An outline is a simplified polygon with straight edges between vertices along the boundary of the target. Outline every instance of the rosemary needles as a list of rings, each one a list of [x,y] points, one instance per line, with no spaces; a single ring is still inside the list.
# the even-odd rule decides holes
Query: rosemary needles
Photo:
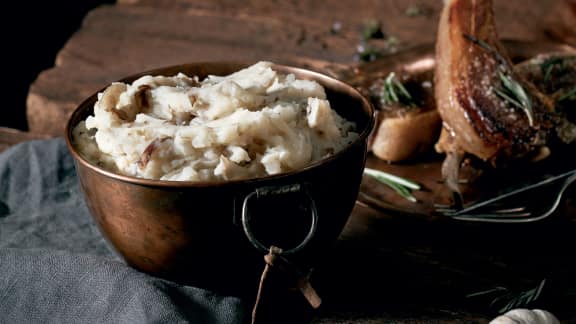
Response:
[[[500,66],[500,70],[498,73],[501,85],[500,87],[495,86],[494,91],[497,95],[512,105],[523,110],[527,117],[530,126],[534,126],[534,115],[531,100],[522,85],[511,77],[508,72],[502,72],[505,71],[510,71],[512,67],[508,61],[494,48],[484,41],[474,36],[463,33],[463,37],[476,45],[481,47],[493,56]]]
[[[408,106],[414,106],[414,100],[412,96],[400,81],[399,81],[394,72],[391,72],[386,78],[383,85],[382,92],[381,100],[384,105],[402,104]]]
[[[417,183],[407,179],[378,170],[373,169],[369,168],[365,168],[363,173],[388,186],[401,196],[406,199],[412,202],[417,202],[417,198],[412,195],[412,190],[420,190],[421,186]]]
[[[499,76],[501,83],[501,88],[495,87],[494,88],[495,93],[503,99],[514,106],[523,110],[527,117],[530,126],[534,126],[534,120],[532,104],[530,98],[527,94],[523,87],[516,81],[506,74],[500,71]]]
[[[502,314],[516,308],[526,308],[539,299],[546,283],[546,279],[543,279],[535,288],[524,291],[517,292],[515,293],[504,287],[497,287],[484,291],[473,293],[466,296],[467,298],[492,295],[498,294],[498,296],[491,301],[490,306],[493,307],[498,307],[498,313]]]
[[[576,86],[573,87],[573,88],[565,93],[561,96],[559,97],[558,102],[565,101],[563,100],[568,100],[573,101],[571,100],[576,100]]]

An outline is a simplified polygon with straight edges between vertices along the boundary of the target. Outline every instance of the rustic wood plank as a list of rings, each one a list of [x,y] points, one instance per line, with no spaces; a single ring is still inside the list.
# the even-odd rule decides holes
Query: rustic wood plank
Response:
[[[362,27],[369,21],[381,21],[384,32],[399,41],[398,49],[407,48],[417,44],[434,42],[436,23],[441,3],[437,1],[377,1],[373,0],[345,1],[257,1],[239,2],[228,0],[211,1],[121,0],[117,6],[105,6],[92,11],[86,18],[82,27],[70,40],[59,54],[54,68],[42,73],[31,87],[27,103],[27,118],[31,132],[61,135],[69,114],[84,98],[118,78],[147,69],[186,62],[214,60],[256,60],[265,59],[285,63],[309,59],[353,65],[356,46],[360,43]],[[519,0],[510,1],[496,0],[497,18],[502,37],[536,41],[570,34],[570,25],[550,29],[559,24],[569,24],[571,20],[565,10],[571,0],[558,0],[532,3],[529,7]],[[414,17],[406,13],[409,8],[419,8],[422,12]],[[342,26],[337,33],[331,32],[332,25],[337,22]],[[551,18],[565,17],[554,24],[549,24]]]
[[[435,24],[442,2],[433,0],[389,1],[366,0],[346,1],[331,0],[323,1],[266,1],[252,0],[239,2],[232,0],[205,1],[191,0],[118,0],[119,5],[128,5],[147,6],[167,10],[199,10],[216,11],[235,15],[249,13],[254,14],[280,16],[288,18],[295,15],[299,15],[321,19],[329,18],[336,20],[348,21],[351,16],[367,20],[374,19],[383,21],[385,27],[393,28],[395,24],[400,28],[408,28],[415,23],[414,19],[402,20],[408,17],[407,13],[414,8],[420,8],[419,18]],[[497,25],[502,37],[526,40],[553,39],[559,41],[569,42],[576,45],[573,28],[576,18],[576,0],[557,0],[526,2],[519,0],[494,0]],[[431,29],[417,29],[421,31],[435,33],[435,26]]]
[[[4,127],[0,127],[0,152],[1,152],[14,145],[23,142],[32,140],[45,139],[50,138],[50,136],[21,131],[16,129],[8,128]]]
[[[572,233],[574,225],[560,218],[545,222],[512,227],[470,223],[448,222],[439,223],[419,220],[409,217],[392,219],[370,210],[356,207],[337,245],[313,275],[312,282],[326,302],[325,307],[313,323],[387,323],[391,322],[430,323],[486,323],[497,315],[503,301],[490,305],[495,298],[504,294],[499,293],[473,298],[466,295],[501,287],[508,289],[516,295],[521,291],[534,288],[545,278],[547,282],[543,298],[530,306],[549,310],[559,317],[561,322],[572,323],[576,320],[573,310],[575,299],[571,294],[576,290],[576,284],[573,275],[575,268],[570,259],[575,241]]]
[[[83,27],[71,40],[58,55],[56,67],[41,74],[30,90],[27,113],[31,132],[61,134],[64,123],[72,109],[92,92],[121,77],[147,69],[186,62],[222,60],[248,60],[252,61],[264,59],[280,62],[289,62],[303,57],[318,58],[329,61],[350,62],[354,53],[353,40],[349,37],[328,35],[322,43],[314,40],[330,32],[326,29],[318,34],[310,33],[311,41],[301,41],[303,30],[297,25],[286,28],[279,19],[253,19],[242,17],[236,19],[200,14],[182,14],[170,11],[164,12],[149,8],[128,7],[103,7],[91,13]]]

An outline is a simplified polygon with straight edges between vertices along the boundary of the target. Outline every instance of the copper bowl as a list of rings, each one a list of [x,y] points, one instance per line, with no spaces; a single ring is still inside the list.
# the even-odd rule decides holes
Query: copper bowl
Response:
[[[342,151],[297,171],[249,180],[210,183],[149,180],[116,174],[102,169],[83,158],[78,152],[72,139],[72,130],[82,120],[92,114],[97,94],[86,99],[71,115],[66,127],[66,140],[75,162],[75,166],[88,207],[101,232],[110,244],[130,266],[150,274],[184,284],[192,285],[238,296],[252,296],[263,267],[263,256],[270,245],[282,247],[293,261],[303,267],[313,267],[325,249],[336,240],[352,211],[358,192],[366,159],[367,139],[374,122],[373,109],[367,100],[354,88],[342,82],[318,73],[289,66],[275,65],[277,71],[295,74],[298,78],[312,79],[322,84],[333,107],[340,115],[356,123],[360,137]],[[238,63],[198,63],[173,66],[149,71],[120,80],[124,82],[131,82],[143,75],[174,75],[181,72],[202,78],[208,75],[226,75],[249,65]]]

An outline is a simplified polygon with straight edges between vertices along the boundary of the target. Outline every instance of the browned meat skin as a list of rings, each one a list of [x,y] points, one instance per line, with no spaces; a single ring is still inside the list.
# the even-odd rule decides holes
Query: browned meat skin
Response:
[[[524,78],[532,83],[553,101],[556,112],[562,115],[565,119],[561,120],[556,130],[557,135],[560,141],[564,143],[570,143],[574,141],[576,137],[576,128],[574,124],[576,120],[576,90],[576,50],[564,53],[548,53],[539,55],[515,66],[515,71]]]
[[[566,116],[572,122],[576,121],[576,109],[572,109],[576,104],[576,50],[571,52],[561,53],[550,53],[542,54],[520,63],[515,66],[515,71],[524,78],[535,85],[540,91],[549,96],[553,100],[556,111]]]
[[[514,73],[511,62],[499,41],[494,22],[491,0],[447,0],[440,19],[436,48],[436,72],[435,93],[438,109],[443,121],[445,130],[443,136],[453,137],[450,141],[442,140],[436,146],[440,152],[461,152],[468,153],[493,164],[521,157],[545,145],[550,134],[556,124],[555,117],[549,113],[553,110],[551,101],[539,93],[536,88],[524,81]],[[533,114],[533,122],[531,123],[526,112],[522,109],[512,105],[496,94],[495,89],[501,85],[500,73],[508,76],[522,86],[532,102]]]
[[[535,85],[539,90],[548,95],[554,96],[563,94],[573,89],[576,85],[576,49],[575,51],[563,53],[551,53],[541,54],[520,63],[515,66],[515,71],[523,77]]]

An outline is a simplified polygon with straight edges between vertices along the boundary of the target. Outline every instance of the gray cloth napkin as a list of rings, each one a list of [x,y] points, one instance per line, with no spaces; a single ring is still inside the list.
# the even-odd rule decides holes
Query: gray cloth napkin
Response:
[[[0,323],[241,323],[247,320],[246,305],[238,298],[218,295],[202,289],[180,285],[145,274],[126,265],[109,248],[92,221],[80,191],[72,160],[62,139],[53,139],[19,144],[0,154]]]

